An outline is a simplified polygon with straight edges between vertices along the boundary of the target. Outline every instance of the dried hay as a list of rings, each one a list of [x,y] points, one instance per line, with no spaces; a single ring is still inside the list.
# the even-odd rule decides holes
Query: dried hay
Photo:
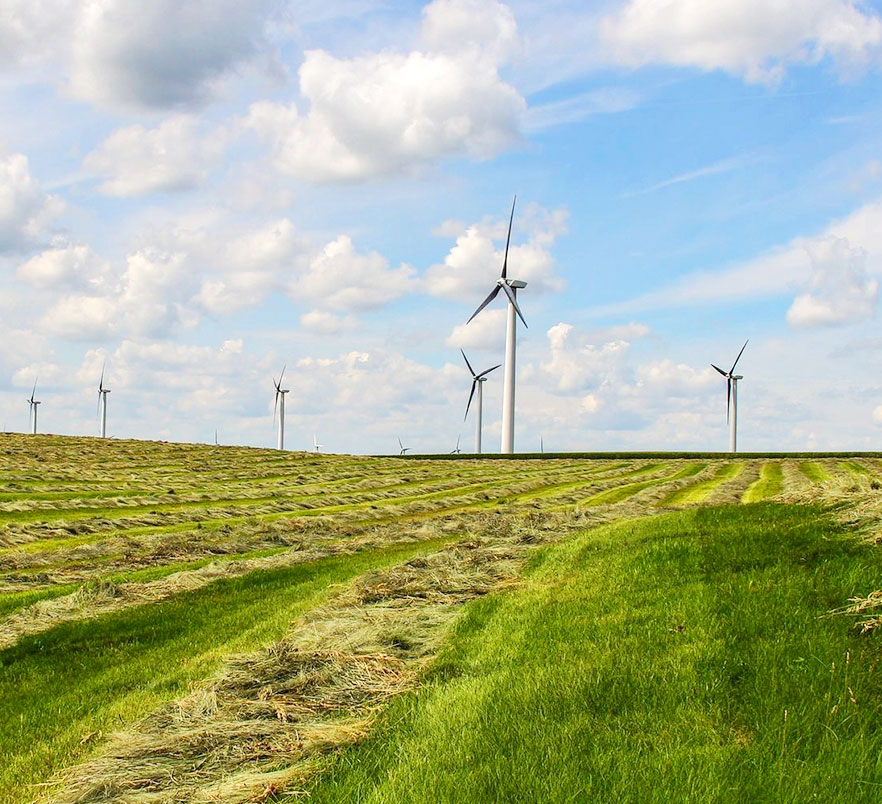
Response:
[[[322,756],[365,738],[380,707],[392,697],[415,688],[426,664],[434,657],[453,621],[463,612],[462,603],[515,582],[533,544],[555,538],[537,516],[519,520],[485,514],[468,540],[359,578],[328,603],[299,618],[285,638],[256,653],[232,658],[221,673],[179,701],[169,704],[126,731],[112,735],[93,758],[58,775],[50,804],[90,804],[109,801],[131,804],[161,804],[222,801],[229,804],[264,800],[276,793],[295,794],[322,765]]]

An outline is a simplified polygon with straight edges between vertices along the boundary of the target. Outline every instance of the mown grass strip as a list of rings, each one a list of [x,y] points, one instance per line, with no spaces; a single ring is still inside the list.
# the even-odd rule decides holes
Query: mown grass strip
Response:
[[[824,465],[819,462],[811,461],[800,461],[798,465],[801,472],[811,483],[819,485],[831,480],[831,473]]]
[[[253,650],[280,637],[295,617],[326,599],[334,591],[334,587],[367,570],[385,566],[434,549],[452,539],[445,538],[331,558],[278,570],[255,572],[239,578],[218,581],[208,586],[161,602],[121,611],[95,620],[71,622],[22,640],[0,653],[0,696],[4,716],[0,720],[0,795],[1,804],[20,804],[33,798],[33,785],[84,754],[103,731],[130,722],[186,691],[189,682],[209,675],[228,654]]]
[[[648,488],[692,476],[705,469],[703,464],[688,464],[674,473],[644,481],[619,485],[598,493],[578,502],[577,508],[616,504],[631,497]],[[665,467],[665,463],[647,466],[643,471],[647,473]]]
[[[625,804],[788,803],[822,800],[831,804],[877,804],[882,780],[882,693],[877,678],[879,640],[859,637],[849,618],[823,616],[859,588],[874,588],[882,569],[882,552],[842,536],[820,510],[776,505],[690,510],[602,528],[547,551],[523,584],[514,591],[472,603],[424,688],[387,708],[373,737],[333,758],[307,792],[312,804],[410,804],[416,800],[443,804],[604,802]]]
[[[676,490],[662,500],[660,505],[667,506],[678,506],[702,503],[710,494],[723,484],[732,480],[740,474],[744,467],[744,463],[727,463],[718,467],[710,478]]]
[[[536,479],[536,488],[543,488],[547,480],[573,474],[576,470],[571,467],[557,467],[553,469],[534,469],[514,475],[507,471],[490,478],[482,478],[479,483],[459,484],[436,491],[385,498],[376,498],[330,505],[294,508],[262,514],[253,512],[249,514],[143,525],[127,526],[124,520],[110,523],[98,530],[89,530],[81,534],[33,539],[17,545],[0,549],[0,555],[16,551],[31,552],[51,551],[94,543],[108,537],[134,538],[154,533],[174,533],[195,530],[210,530],[253,522],[271,522],[300,517],[316,517],[351,512],[379,510],[384,507],[418,503],[447,498],[457,498],[499,488],[500,492],[496,496],[488,495],[486,501],[475,502],[464,507],[478,507],[496,504],[497,500],[511,493],[506,487]],[[367,517],[364,521],[382,520],[382,513]],[[459,510],[463,505],[450,506],[448,510]],[[640,469],[633,474],[641,474],[648,470]],[[88,528],[88,519],[82,524]],[[148,515],[149,509],[141,514]]]
[[[747,488],[742,497],[744,503],[759,502],[781,494],[783,487],[783,474],[782,465],[777,462],[767,462],[762,465],[758,479]]]

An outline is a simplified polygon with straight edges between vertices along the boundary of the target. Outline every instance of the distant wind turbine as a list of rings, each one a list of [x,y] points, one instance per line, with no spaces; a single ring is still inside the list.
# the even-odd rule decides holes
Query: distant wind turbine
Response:
[[[459,454],[461,453],[460,444],[460,435],[458,435],[457,438],[456,443],[456,447],[448,454]]]
[[[472,378],[471,390],[465,412],[464,421],[467,417],[471,403],[477,388],[476,414],[475,454],[481,454],[482,448],[482,408],[483,404],[482,399],[483,395],[482,391],[483,385],[487,378],[486,375],[498,368],[502,364],[498,364],[476,375],[463,350],[461,348],[461,353]]]
[[[406,455],[404,454],[410,450],[410,448],[408,447],[404,447],[401,441],[400,437],[399,436],[398,441],[400,449],[399,455]]]
[[[98,409],[100,425],[100,432],[101,438],[106,438],[107,402],[107,395],[110,393],[110,389],[106,389],[103,384],[105,374],[106,362],[102,367],[98,390]]]
[[[322,445],[317,442],[317,438],[315,432],[313,437],[314,445],[314,450],[317,454],[324,445]]]
[[[516,300],[517,290],[526,287],[527,283],[520,280],[512,280],[507,277],[507,263],[513,218],[516,200],[516,195],[513,201],[502,269],[501,274],[493,289],[469,319],[467,324],[496,297],[501,289],[508,298],[503,400],[501,451],[505,455],[513,452],[514,442],[515,382],[516,360],[516,315],[527,326]]]
[[[29,408],[29,422],[31,426],[31,434],[37,434],[37,406],[42,403],[35,399],[35,393],[37,382],[37,378],[35,381],[30,398],[28,398]]]
[[[278,414],[278,432],[277,449],[284,450],[285,407],[285,396],[289,391],[289,389],[283,389],[281,385],[286,366],[284,366],[278,380],[273,379],[275,389],[274,412],[274,424]]]
[[[743,375],[735,375],[734,372],[738,362],[745,349],[749,339],[745,341],[731,368],[728,372],[711,363],[713,369],[727,379],[727,421],[729,425],[730,433],[730,452],[735,453],[737,450],[737,384],[739,380],[743,379]]]

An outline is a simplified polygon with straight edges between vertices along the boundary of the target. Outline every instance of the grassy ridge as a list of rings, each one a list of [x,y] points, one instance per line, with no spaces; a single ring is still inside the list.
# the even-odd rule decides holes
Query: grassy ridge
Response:
[[[877,680],[878,640],[858,637],[847,618],[820,616],[858,591],[874,587],[882,570],[881,552],[842,538],[818,510],[766,505],[741,508],[699,509],[603,528],[546,551],[520,590],[474,603],[426,687],[391,706],[374,738],[337,758],[309,792],[315,804],[435,802],[677,802],[877,802],[882,781],[882,690]]]

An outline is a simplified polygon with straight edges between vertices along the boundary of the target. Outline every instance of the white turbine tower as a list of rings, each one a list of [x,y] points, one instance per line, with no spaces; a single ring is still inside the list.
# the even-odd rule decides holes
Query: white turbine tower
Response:
[[[29,404],[29,422],[31,426],[31,434],[37,434],[37,406],[42,403],[35,399],[35,393],[37,381],[35,378],[35,381],[31,396],[27,400]]]
[[[98,393],[98,407],[100,426],[100,432],[101,438],[106,438],[107,402],[107,395],[111,390],[104,388],[103,383],[105,372],[106,364],[102,366],[102,370],[99,382]]]
[[[317,454],[324,445],[322,445],[317,442],[317,438],[315,432],[313,437],[314,445],[314,450]]]
[[[499,364],[478,374],[475,373],[462,348],[461,353],[472,378],[472,385],[464,417],[464,421],[466,420],[472,400],[477,388],[476,414],[475,454],[481,454],[482,448],[482,419],[483,395],[482,391],[483,385],[487,378],[486,376],[495,369],[499,368],[501,364]]]
[[[512,454],[514,446],[515,380],[516,364],[516,314],[527,327],[526,322],[518,306],[516,298],[517,290],[526,287],[526,282],[519,280],[512,280],[507,277],[507,263],[513,218],[516,200],[515,196],[512,207],[504,258],[501,274],[494,288],[469,319],[467,324],[496,297],[501,289],[508,299],[502,420],[501,453]]]
[[[274,413],[274,423],[277,414],[278,416],[278,431],[277,450],[284,450],[285,407],[285,396],[289,391],[289,389],[283,389],[281,385],[286,366],[284,366],[278,380],[273,379],[275,390]]]
[[[743,375],[735,375],[734,372],[738,362],[748,342],[746,340],[728,373],[712,363],[711,365],[715,370],[727,379],[727,420],[730,430],[730,452],[735,453],[737,450],[737,384],[739,380],[743,379]]]
[[[410,449],[409,447],[404,447],[401,441],[400,436],[398,439],[399,449],[400,447],[399,455],[402,456],[406,454]]]

